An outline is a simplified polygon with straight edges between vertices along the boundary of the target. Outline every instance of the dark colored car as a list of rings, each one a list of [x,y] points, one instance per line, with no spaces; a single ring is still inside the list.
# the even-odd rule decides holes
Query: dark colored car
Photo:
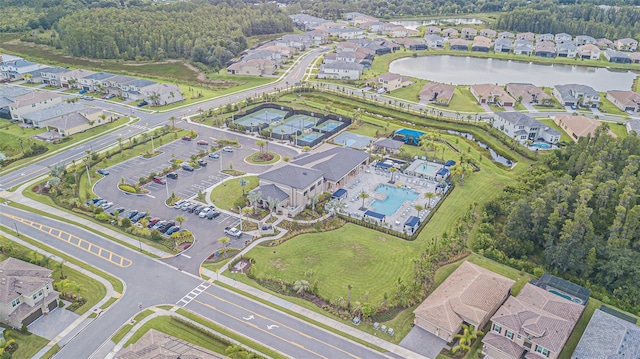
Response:
[[[166,180],[163,179],[159,177],[153,177],[153,179],[152,179],[154,183],[162,184],[162,185],[166,184]]]
[[[210,220],[211,220],[218,217],[220,214],[220,212],[213,210],[209,212],[208,211],[206,218]]]
[[[186,141],[190,141],[192,140],[191,137],[187,136],[183,136],[182,139],[182,140]]]
[[[194,167],[190,166],[191,165],[184,164],[183,166],[182,164],[182,169],[187,171],[192,172],[194,171]]]
[[[96,198],[91,199],[86,202],[87,207],[88,206],[90,205],[94,205],[99,201],[103,199],[101,198],[96,197]]]
[[[154,229],[158,229],[167,223],[169,221],[163,220],[157,222],[150,228]]]
[[[176,179],[178,178],[178,174],[174,172],[173,172],[166,174],[166,177],[172,179]]]
[[[135,106],[139,107],[143,107],[148,105],[148,102],[144,100],[140,102]]]
[[[208,208],[207,207],[206,205],[202,205],[198,206],[194,209],[192,213],[196,214],[197,216],[204,208]]]
[[[140,212],[131,218],[132,223],[133,222],[136,223],[140,220],[146,217],[146,213],[144,212]]]
[[[199,159],[198,162],[199,165],[203,167],[206,167],[207,166],[207,162],[202,159]]]
[[[138,211],[136,210],[132,210],[128,211],[125,215],[125,217],[131,219],[138,214]]]
[[[167,230],[175,225],[175,222],[171,221],[169,221],[165,223],[159,228],[158,229],[161,233],[165,233]]]
[[[94,204],[96,207],[101,206],[109,201],[102,199],[94,203]]]
[[[197,204],[191,204],[191,205],[187,207],[187,211],[190,213],[193,213],[198,206]]]
[[[118,207],[114,209],[110,212],[111,215],[115,215],[116,211],[117,212],[120,214],[125,211],[124,207]]]
[[[114,94],[108,94],[104,96],[103,95],[103,99],[110,99],[116,97],[116,95]]]
[[[108,170],[104,169],[100,169],[96,172],[102,175],[109,175],[109,174]]]
[[[180,227],[176,225],[175,225],[171,227],[165,232],[166,235],[170,235],[174,233],[179,231],[180,229]]]
[[[147,226],[149,228],[153,227],[156,223],[160,221],[160,218],[156,217],[151,219],[150,219]]]
[[[197,145],[208,145],[209,143],[207,141],[201,140],[197,142]]]

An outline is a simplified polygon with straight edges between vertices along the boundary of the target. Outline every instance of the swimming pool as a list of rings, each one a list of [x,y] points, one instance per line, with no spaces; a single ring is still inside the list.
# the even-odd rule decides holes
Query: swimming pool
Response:
[[[543,149],[547,149],[551,148],[551,145],[547,143],[543,142],[534,142],[531,146]]]
[[[432,177],[436,177],[435,176],[440,167],[426,162],[424,162],[417,166],[414,171],[416,173]]]
[[[375,200],[369,205],[376,212],[389,216],[397,212],[405,201],[414,201],[418,196],[420,194],[410,189],[380,184],[375,190],[375,192],[385,194],[388,196],[383,200]]]
[[[575,298],[569,295],[558,291],[553,289],[552,288],[549,292],[566,299],[573,302],[580,304],[584,303],[583,302],[581,299],[577,298]]]

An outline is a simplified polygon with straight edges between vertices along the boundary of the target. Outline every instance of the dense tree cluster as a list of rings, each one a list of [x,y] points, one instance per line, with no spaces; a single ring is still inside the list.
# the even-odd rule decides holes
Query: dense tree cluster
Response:
[[[485,217],[473,247],[494,258],[507,262],[509,258],[525,262],[544,263],[545,268],[589,287],[605,301],[611,300],[629,310],[639,311],[640,289],[640,199],[640,136],[631,136],[621,139],[614,139],[604,131],[598,131],[593,137],[583,138],[576,144],[564,150],[555,152],[541,164],[527,173],[518,186],[506,188],[500,198],[485,205]]]
[[[563,32],[575,35],[587,35],[597,38],[605,37],[613,40],[625,37],[634,37],[640,33],[640,7],[603,8],[593,5],[552,6],[537,4],[533,4],[525,8],[521,8],[500,15],[494,27],[498,29],[520,32],[549,33],[559,33]]]

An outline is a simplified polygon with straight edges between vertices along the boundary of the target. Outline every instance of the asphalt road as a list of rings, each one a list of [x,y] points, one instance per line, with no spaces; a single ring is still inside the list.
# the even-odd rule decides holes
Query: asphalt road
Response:
[[[126,127],[93,140],[86,144],[69,148],[57,154],[34,163],[17,170],[6,173],[0,176],[0,188],[8,189],[18,184],[45,174],[49,171],[49,167],[59,163],[68,163],[75,159],[79,159],[86,155],[86,150],[97,151],[116,144],[119,137],[126,138],[167,123],[170,117],[180,118],[191,115],[196,114],[199,109],[205,110],[222,106],[266,93],[271,93],[297,83],[303,79],[311,64],[318,55],[329,50],[329,48],[317,48],[301,58],[279,81],[269,84],[231,94],[161,113],[156,113],[136,108],[137,107],[107,101],[99,100],[88,102],[81,100],[87,104],[95,105],[99,103],[98,107],[125,115],[139,117],[140,121],[135,125]]]
[[[124,280],[126,284],[125,294],[104,313],[98,317],[56,354],[55,358],[83,358],[102,357],[114,346],[108,339],[123,324],[143,308],[164,304],[177,304],[197,313],[249,338],[262,343],[294,358],[385,358],[383,354],[357,344],[305,322],[232,292],[204,281],[196,276],[180,271],[158,260],[153,259],[78,227],[4,205],[0,214],[0,224],[8,228],[17,227],[21,235],[26,235],[77,258],[82,261]],[[199,295],[192,291],[198,287],[207,289]]]

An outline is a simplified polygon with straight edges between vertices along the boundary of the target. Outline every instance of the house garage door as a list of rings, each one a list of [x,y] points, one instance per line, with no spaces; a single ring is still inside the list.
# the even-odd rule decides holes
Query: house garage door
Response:
[[[58,307],[58,301],[56,300],[54,300],[48,304],[47,307],[49,311],[51,311]]]
[[[43,313],[41,308],[39,308],[34,312],[32,313],[23,320],[23,324],[27,326],[40,317]]]

